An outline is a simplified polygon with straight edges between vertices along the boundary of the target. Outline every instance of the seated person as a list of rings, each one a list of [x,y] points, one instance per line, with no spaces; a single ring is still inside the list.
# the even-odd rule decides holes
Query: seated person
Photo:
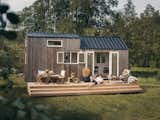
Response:
[[[94,76],[90,78],[92,82],[96,83],[94,84],[99,84],[103,83],[103,79],[102,74],[98,75],[96,77]]]
[[[130,70],[126,69],[124,69],[122,73],[119,78],[121,78],[119,79],[125,82],[127,82],[130,72]]]
[[[86,67],[82,69],[83,81],[86,82],[90,82],[90,69]]]

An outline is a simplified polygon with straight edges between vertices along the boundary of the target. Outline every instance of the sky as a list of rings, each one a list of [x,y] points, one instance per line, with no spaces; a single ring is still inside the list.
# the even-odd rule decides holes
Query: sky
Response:
[[[134,4],[136,7],[136,12],[138,13],[143,12],[143,9],[144,11],[146,5],[149,4],[151,4],[155,9],[160,10],[160,0],[132,0]],[[10,6],[12,11],[19,11],[23,9],[25,7],[29,6],[33,4],[35,0],[1,0],[2,2],[9,3]],[[118,9],[122,9],[124,5],[126,2],[126,0],[119,0],[119,4]]]

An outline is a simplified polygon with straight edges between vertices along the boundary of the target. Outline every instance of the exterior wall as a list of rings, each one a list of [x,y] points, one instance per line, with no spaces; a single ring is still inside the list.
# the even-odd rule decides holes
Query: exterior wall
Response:
[[[128,58],[128,50],[119,50],[119,75],[122,75],[120,74],[124,71],[123,70],[127,68],[128,70],[128,63],[129,65]]]
[[[121,75],[121,74],[125,68],[128,68],[128,63],[129,65],[128,60],[128,50],[116,50],[113,52],[119,52],[119,75]],[[109,63],[109,58],[105,60],[107,60],[108,60],[108,61],[106,61],[106,64],[97,64],[96,61],[96,53],[108,53],[111,51],[107,50],[95,50],[95,65],[93,66],[99,66],[100,73],[104,73],[102,71],[105,65],[107,67],[108,66],[109,68]]]
[[[59,74],[61,70],[65,70],[66,72],[66,80],[69,75],[70,77],[71,72],[75,72],[75,73],[81,80],[82,74],[82,68],[86,65],[84,64],[57,64],[57,52],[74,51],[80,51],[80,40],[78,39],[53,39],[56,40],[62,40],[63,42],[63,47],[47,47],[47,40],[52,39],[50,38],[26,38],[25,41],[25,50],[26,56],[25,71],[25,81],[30,82],[31,82],[35,81],[35,77],[37,73],[38,70],[43,70],[48,69],[52,70],[56,73]],[[123,69],[128,68],[128,50],[118,50],[119,54],[119,75],[122,73]],[[107,50],[95,50],[95,52],[104,52],[108,53],[111,51]],[[100,69],[103,69],[104,65],[100,65]],[[96,57],[95,60],[93,61],[96,61]],[[96,65],[97,64],[93,65],[96,66]]]
[[[82,64],[78,65],[78,64],[57,64],[57,52],[66,51],[79,51],[80,49],[80,40],[78,39],[68,39],[70,40],[64,39],[53,39],[56,40],[62,40],[63,42],[63,47],[47,47],[47,42],[48,38],[26,38],[26,44],[27,42],[26,50],[27,58],[27,62],[25,65],[25,79],[27,82],[31,82],[35,81],[35,77],[37,73],[38,70],[42,70],[49,69],[54,71],[55,73],[60,74],[61,69],[62,70],[66,70],[66,76],[70,76],[71,71],[72,72],[75,72],[78,77],[81,77],[81,73],[83,72],[79,71],[85,66]],[[67,80],[67,77],[66,78]]]

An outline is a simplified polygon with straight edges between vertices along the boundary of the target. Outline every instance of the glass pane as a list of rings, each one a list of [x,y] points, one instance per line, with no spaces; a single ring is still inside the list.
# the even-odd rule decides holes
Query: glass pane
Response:
[[[84,63],[84,54],[82,53],[80,54],[79,55],[79,61],[80,63]]]
[[[59,63],[63,63],[63,53],[58,53],[58,61]]]
[[[100,54],[97,54],[97,60],[96,58],[97,63],[100,63]]]
[[[64,53],[64,63],[70,63],[70,54],[71,53],[68,52]]]
[[[112,53],[112,75],[118,76],[117,75],[117,53]]]
[[[90,70],[90,72],[92,72],[93,62],[93,54],[92,53],[88,53],[87,57],[87,61],[88,67]]]
[[[101,57],[101,63],[105,63],[106,61],[106,54],[102,54]]]
[[[61,46],[61,41],[48,41],[48,45],[59,46]]]
[[[72,63],[77,63],[77,53],[72,53]]]

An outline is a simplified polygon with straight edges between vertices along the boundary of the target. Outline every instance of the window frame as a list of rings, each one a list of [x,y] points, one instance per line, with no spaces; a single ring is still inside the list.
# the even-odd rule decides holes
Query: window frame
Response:
[[[63,40],[47,40],[47,48],[48,47],[63,47]],[[48,45],[49,41],[54,41],[52,42],[56,41],[61,42],[61,45],[49,45],[49,43]]]
[[[58,64],[79,64],[79,60],[78,62],[79,58],[78,60],[79,57],[79,53],[78,55],[79,52],[71,51],[69,52],[57,52],[57,65]],[[70,62],[65,62],[65,57],[64,59],[65,55],[64,57],[65,53],[69,53],[70,57],[69,60],[70,58]],[[77,54],[77,58],[76,62],[74,62],[72,63],[72,53],[76,53]],[[63,60],[62,61],[64,62],[59,62],[59,55],[58,54],[59,54],[62,53],[63,54],[63,58],[62,56]]]
[[[78,52],[78,60],[79,64],[85,64],[85,57],[85,53],[83,52]],[[84,56],[84,60],[83,58],[84,61],[82,62],[80,62],[80,54],[83,54]]]
[[[96,63],[99,64],[105,64],[106,62],[106,55],[103,53],[97,53],[96,58]],[[97,62],[97,61],[99,57],[99,62]],[[103,59],[104,57],[104,61],[103,63]]]
[[[64,52],[57,52],[57,64],[64,64]],[[62,62],[59,62],[59,54],[62,54]]]
[[[71,52],[64,52],[63,56],[64,60],[63,58],[63,64],[71,64]],[[65,53],[68,53],[69,55],[69,62],[65,62]]]

